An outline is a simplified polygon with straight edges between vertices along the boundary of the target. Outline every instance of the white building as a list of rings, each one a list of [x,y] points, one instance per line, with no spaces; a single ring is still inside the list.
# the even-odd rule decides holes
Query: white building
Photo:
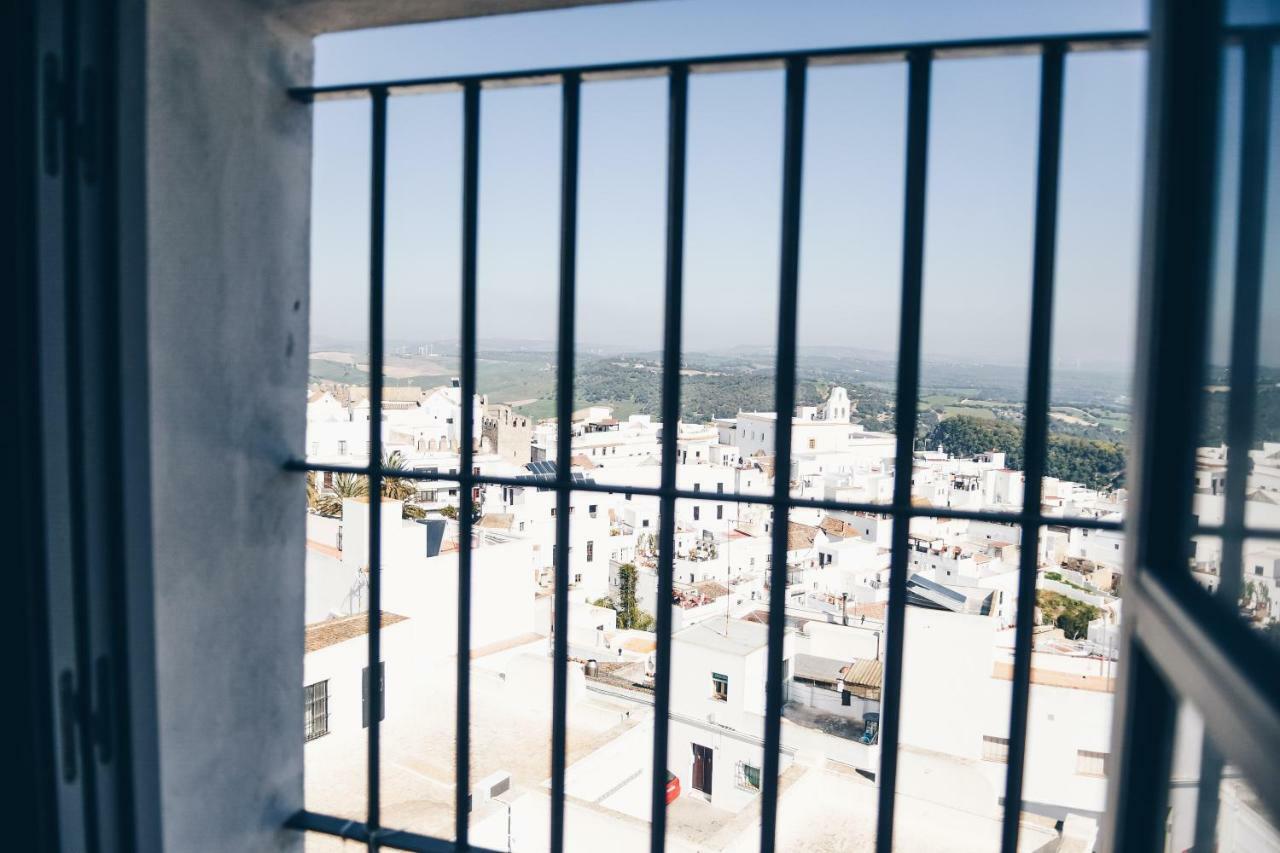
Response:
[[[764,624],[742,620],[709,620],[672,635],[671,718],[668,769],[680,778],[683,792],[704,798],[715,807],[738,812],[758,796],[763,765],[762,737],[765,706],[768,630]],[[788,633],[783,650],[783,685],[791,684],[792,639]],[[782,769],[789,765],[789,755],[782,755]]]

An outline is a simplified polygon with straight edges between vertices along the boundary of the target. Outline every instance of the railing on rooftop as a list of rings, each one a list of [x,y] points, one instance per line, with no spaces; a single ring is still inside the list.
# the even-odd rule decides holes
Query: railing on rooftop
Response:
[[[1010,512],[960,510],[912,504],[910,476],[896,476],[891,505],[791,497],[791,419],[777,419],[775,485],[771,495],[723,495],[725,500],[772,506],[774,519],[784,519],[792,507],[850,511],[893,516],[879,774],[877,852],[890,853],[893,841],[910,520],[919,517],[997,521],[1022,526],[1002,850],[1017,851],[1026,740],[1037,549],[1042,524],[1118,531],[1123,525],[1110,519],[1045,517],[1040,502],[1045,460],[1065,56],[1071,52],[1144,49],[1145,32],[1111,32],[787,51],[432,77],[292,89],[291,97],[310,102],[343,98],[371,98],[370,405],[382,406],[384,351],[383,309],[388,97],[404,94],[461,91],[463,107],[461,314],[461,398],[476,394],[476,295],[480,110],[483,89],[548,84],[562,91],[561,192],[557,415],[558,464],[554,478],[541,484],[557,491],[555,570],[550,850],[564,850],[570,493],[580,491],[657,497],[661,506],[658,601],[671,600],[675,500],[707,496],[676,487],[677,430],[663,430],[661,486],[635,487],[576,481],[570,475],[580,98],[583,82],[649,76],[669,79],[662,421],[679,421],[688,89],[690,74],[781,68],[785,74],[783,183],[775,396],[777,412],[792,411],[795,400],[797,290],[807,70],[811,67],[872,62],[904,62],[908,70],[900,328],[896,391],[896,472],[911,472],[918,397],[931,71],[937,59],[1024,54],[1040,56],[1040,101],[1034,219],[1031,326],[1024,445],[1026,483],[1022,510]],[[472,487],[482,484],[528,486],[528,479],[473,474],[473,421],[462,418],[459,474],[388,471],[377,465],[351,466],[292,461],[289,470],[345,472],[369,477],[369,493],[377,494],[384,477],[460,483],[455,840],[439,839],[384,827],[380,810],[380,714],[371,712],[368,740],[368,813],[364,823],[305,811],[292,818],[291,826],[388,848],[422,851],[478,849],[469,843],[470,751],[470,652]],[[767,693],[760,817],[760,850],[774,851],[777,819],[786,589],[787,524],[774,524],[770,576]],[[671,611],[658,608],[653,767],[666,766],[670,707]],[[662,853],[666,838],[665,773],[654,773],[651,795],[651,851]],[[371,668],[380,660],[380,572],[370,572],[368,649]],[[1232,31],[1251,56],[1271,49],[1276,33],[1271,29]],[[1237,543],[1246,537],[1277,538],[1277,531],[1245,529],[1242,512],[1232,528],[1202,527],[1198,532],[1222,535]],[[369,516],[369,565],[380,566],[380,515]],[[379,419],[370,419],[369,459],[381,459],[382,438]]]

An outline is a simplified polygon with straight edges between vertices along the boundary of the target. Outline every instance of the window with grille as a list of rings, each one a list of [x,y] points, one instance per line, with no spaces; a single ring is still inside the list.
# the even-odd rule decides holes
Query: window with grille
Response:
[[[1008,763],[1009,757],[1009,738],[994,736],[983,736],[983,760],[1001,763]]]
[[[991,43],[933,44],[777,53],[753,59],[782,69],[781,226],[774,402],[779,417],[767,436],[775,450],[770,494],[738,494],[735,500],[767,509],[763,526],[771,540],[763,595],[768,605],[762,765],[750,777],[742,764],[742,781],[761,791],[761,847],[773,851],[778,807],[782,712],[788,689],[783,651],[790,552],[788,513],[795,508],[867,513],[891,522],[883,659],[883,718],[879,720],[878,847],[892,847],[899,738],[898,701],[901,697],[911,520],[933,518],[999,522],[1020,527],[1019,587],[1008,736],[983,735],[982,758],[1010,766],[1005,781],[1003,848],[1016,850],[1025,756],[1037,566],[1045,515],[1042,492],[1046,453],[1060,144],[1066,55],[1081,48],[1133,47],[1141,33],[1000,39]],[[1038,54],[1040,99],[1034,184],[1030,329],[1022,449],[1026,485],[1017,507],[1005,512],[933,506],[913,501],[915,440],[921,385],[921,326],[931,79],[935,57],[976,50]],[[812,62],[853,61],[867,56],[904,63],[906,85],[899,331],[893,407],[892,494],[888,504],[799,497],[790,489],[795,477],[792,411],[796,410],[797,318],[807,75]],[[380,408],[382,393],[387,101],[402,90],[461,90],[463,113],[461,399],[476,396],[476,286],[481,91],[489,84],[551,81],[559,90],[561,106],[561,211],[554,475],[540,487],[555,491],[556,544],[554,565],[551,814],[551,850],[564,850],[568,638],[569,524],[575,490],[658,499],[657,601],[673,599],[676,500],[697,498],[701,483],[686,491],[678,486],[675,463],[682,459],[675,428],[661,430],[661,476],[657,487],[614,485],[576,479],[571,471],[574,373],[580,103],[585,73],[664,74],[668,91],[667,243],[661,407],[663,425],[679,423],[689,77],[743,58],[721,57],[695,63],[668,60],[606,68],[584,68],[297,89],[299,98],[365,97],[372,105],[370,359],[370,406]],[[457,658],[458,724],[455,840],[457,847],[468,845],[469,749],[469,639],[461,633]],[[657,608],[654,659],[654,756],[666,756],[671,715],[671,608]],[[459,624],[470,619],[472,490],[463,487],[459,510]],[[528,484],[474,472],[471,418],[463,417],[459,428],[463,486]],[[662,774],[653,773],[652,810],[654,849],[663,850],[666,816]],[[1124,530],[1120,520],[1073,516],[1070,524],[1083,532]],[[370,780],[378,778],[378,713],[369,728]],[[378,513],[370,514],[369,564],[378,565]],[[712,698],[728,701],[728,676],[712,673]],[[381,459],[381,433],[371,416],[370,459]],[[385,472],[376,464],[362,469],[375,493]],[[379,622],[370,618],[370,661],[377,660]],[[371,601],[378,602],[378,572],[370,574]],[[296,470],[326,470],[319,463],[295,462]],[[1139,642],[1170,642],[1154,633]],[[816,450],[816,439],[805,437],[803,445]],[[1199,375],[1199,365],[1176,374]],[[1150,590],[1129,581],[1141,597]]]
[[[1106,777],[1109,753],[1086,750],[1077,750],[1077,767],[1076,772],[1081,775],[1101,777]]]
[[[304,692],[305,723],[304,728],[306,741],[311,741],[329,733],[328,688],[328,679],[305,687]]]
[[[735,766],[735,783],[739,789],[751,791],[759,791],[761,786],[760,783],[760,768],[747,763],[739,761]]]

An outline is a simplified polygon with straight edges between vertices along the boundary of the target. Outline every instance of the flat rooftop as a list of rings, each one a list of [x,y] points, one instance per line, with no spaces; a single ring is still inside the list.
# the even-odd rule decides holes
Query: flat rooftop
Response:
[[[724,620],[713,618],[680,631],[673,635],[673,642],[683,643],[732,654],[744,655],[767,646],[768,640],[768,626],[763,624],[735,619]]]

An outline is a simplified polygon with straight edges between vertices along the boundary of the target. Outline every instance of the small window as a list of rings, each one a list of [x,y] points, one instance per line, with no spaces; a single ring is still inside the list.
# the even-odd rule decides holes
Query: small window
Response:
[[[712,698],[718,701],[727,701],[728,695],[728,676],[723,674],[712,672],[713,691]]]
[[[696,506],[693,509],[693,518],[695,521],[700,520],[700,507]]]
[[[735,784],[741,789],[759,791],[761,786],[760,782],[761,774],[760,768],[743,762],[737,762],[735,770]]]
[[[723,509],[724,509],[722,505],[718,505],[716,508],[716,518],[719,520],[723,519]]]
[[[693,491],[697,492],[700,491],[700,483],[695,482],[693,485]]]
[[[525,523],[526,522],[522,521],[518,523],[518,528],[519,532],[523,532],[525,529]]]
[[[808,449],[816,449],[816,439],[810,438],[808,441]]]
[[[1077,750],[1077,774],[1081,775],[1105,778],[1107,774],[1107,767],[1110,753],[1086,750]]]
[[[555,506],[550,509],[550,513],[551,517],[555,517],[557,511]]]
[[[983,760],[1001,763],[1008,763],[1008,754],[1009,740],[1006,738],[991,736],[983,736]]]
[[[589,514],[590,518],[597,518],[598,510],[598,505],[593,504],[589,506]]]
[[[582,580],[582,574],[574,574],[574,584],[580,584]]]
[[[588,563],[593,562],[594,543],[592,540],[588,540],[586,544],[586,560]]]
[[[324,680],[304,687],[305,723],[305,741],[311,741],[329,733],[328,720],[328,681]]]
[[[643,519],[642,522],[642,527],[647,529],[650,525],[649,519]]]
[[[718,482],[716,485],[716,492],[722,494],[724,490],[724,486],[723,482]]]

